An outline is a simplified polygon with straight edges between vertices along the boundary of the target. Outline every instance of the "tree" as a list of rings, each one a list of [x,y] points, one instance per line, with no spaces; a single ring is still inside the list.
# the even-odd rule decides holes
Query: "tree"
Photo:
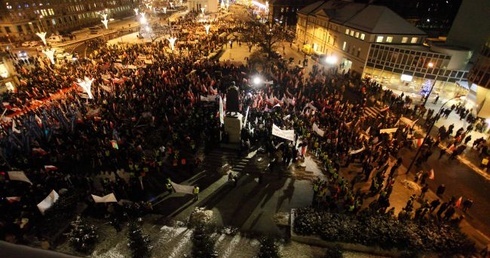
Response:
[[[258,253],[256,257],[259,258],[278,258],[280,257],[279,252],[279,247],[275,240],[276,239],[274,239],[270,237],[265,237],[261,239],[260,240],[260,248]]]
[[[133,221],[131,221],[129,226],[128,237],[128,245],[131,250],[132,256],[132,257],[137,258],[145,258],[150,257],[150,253],[151,249],[149,236],[142,233],[141,227],[137,222]]]
[[[205,224],[201,223],[196,226],[193,232],[192,241],[193,245],[192,250],[192,256],[196,258],[211,258],[218,257],[217,253],[215,249],[215,243],[214,239],[212,239],[210,230],[206,226]]]
[[[79,216],[77,219],[71,223],[71,231],[68,233],[70,245],[72,246],[72,248],[79,252],[86,254],[90,253],[93,249],[98,240],[98,236],[96,227],[92,225],[89,225],[83,221]]]
[[[279,25],[270,22],[262,23],[256,20],[247,23],[246,29],[244,30],[243,37],[244,41],[248,42],[253,45],[258,45],[262,52],[266,54],[268,59],[273,57],[277,57],[276,50],[278,43],[292,40],[289,35],[283,27]]]

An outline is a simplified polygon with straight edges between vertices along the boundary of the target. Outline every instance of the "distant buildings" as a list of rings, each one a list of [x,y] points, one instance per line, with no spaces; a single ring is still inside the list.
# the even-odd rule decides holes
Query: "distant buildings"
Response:
[[[270,13],[269,18],[275,23],[282,25],[286,27],[292,27],[296,26],[297,20],[297,12],[304,7],[318,0],[306,0],[302,1],[292,0],[271,0],[269,4]]]
[[[31,0],[10,0],[1,2],[0,9],[0,38],[5,41],[26,40],[36,38],[35,32],[45,31],[50,33],[74,30],[79,28],[101,24],[101,13],[109,13],[108,18],[122,18],[134,15],[133,9],[138,6],[138,0],[119,0],[115,1],[103,0],[59,0],[49,1],[43,0],[39,1]]]

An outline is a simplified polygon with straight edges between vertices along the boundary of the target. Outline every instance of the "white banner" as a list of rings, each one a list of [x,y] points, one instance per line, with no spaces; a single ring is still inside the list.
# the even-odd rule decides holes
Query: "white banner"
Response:
[[[312,129],[314,132],[323,137],[325,133],[325,131],[319,128],[317,124],[315,123],[314,122]]]
[[[114,194],[115,193],[112,193],[107,195],[100,197],[102,196],[93,195],[93,194],[91,195],[95,202],[96,203],[102,203],[117,202],[117,200]]]
[[[52,190],[50,194],[42,201],[38,204],[37,205],[38,208],[43,215],[44,215],[45,211],[51,207],[59,198],[59,196],[57,192],[53,190]]]
[[[20,181],[28,183],[32,185],[32,183],[27,177],[23,171],[8,171],[8,173],[10,180],[15,181]]]
[[[398,128],[387,128],[383,129],[380,129],[380,133],[382,134],[383,133],[387,133],[389,134],[394,133],[396,132]]]
[[[207,102],[211,102],[215,101],[217,96],[216,95],[212,95],[202,96],[201,94],[200,99],[200,101]]]
[[[171,181],[171,184],[176,193],[193,194],[193,192],[194,186],[187,185],[183,185],[175,183]]]
[[[293,141],[293,143],[295,139],[295,135],[294,130],[283,130],[278,127],[274,124],[273,123],[272,131],[272,135],[288,140]]]

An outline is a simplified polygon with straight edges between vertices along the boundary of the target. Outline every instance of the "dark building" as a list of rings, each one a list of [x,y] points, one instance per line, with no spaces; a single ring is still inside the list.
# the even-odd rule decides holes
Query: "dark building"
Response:
[[[389,8],[405,19],[413,24],[418,28],[426,32],[431,37],[446,36],[450,29],[462,2],[462,0],[359,0],[355,2],[366,2],[385,6]]]
[[[269,17],[274,23],[278,23],[286,27],[295,27],[297,22],[297,11],[306,6],[318,0],[306,0],[302,1],[294,0],[272,0],[269,5],[270,12]]]
[[[109,18],[118,19],[134,15],[134,8],[138,6],[138,0],[54,0],[50,1],[42,0],[11,0],[7,1],[0,1],[0,38],[6,41],[24,40],[33,38],[37,38],[35,32],[45,31],[49,33],[58,32],[70,31],[89,26],[101,24],[101,13],[107,13]]]

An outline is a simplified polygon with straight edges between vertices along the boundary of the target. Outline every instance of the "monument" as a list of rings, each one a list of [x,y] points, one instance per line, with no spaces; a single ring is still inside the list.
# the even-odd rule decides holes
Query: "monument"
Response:
[[[234,81],[232,84],[227,90],[226,97],[226,111],[224,121],[224,128],[225,132],[228,136],[228,144],[240,144],[241,140],[242,118],[242,114],[240,113],[239,90],[236,86]]]

